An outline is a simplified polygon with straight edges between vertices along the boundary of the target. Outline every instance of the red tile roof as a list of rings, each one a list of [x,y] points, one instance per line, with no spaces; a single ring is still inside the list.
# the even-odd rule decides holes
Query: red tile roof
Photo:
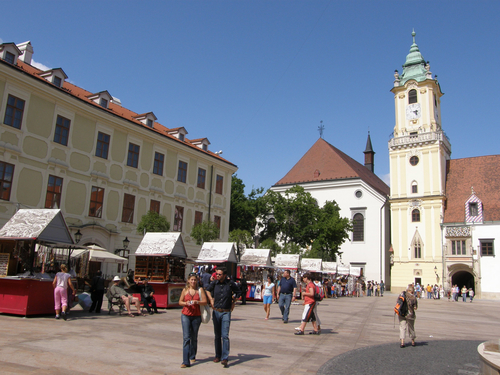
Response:
[[[443,223],[465,223],[465,203],[472,193],[472,188],[478,198],[482,201],[483,209],[483,221],[500,221],[500,155],[475,157],[452,160],[447,161],[446,188],[446,195],[447,199]]]
[[[53,86],[57,89],[62,90],[69,94],[102,110],[110,113],[144,128],[150,131],[154,131],[159,134],[174,141],[179,142],[194,149],[199,152],[203,152],[234,166],[234,164],[216,154],[211,151],[205,151],[193,144],[188,140],[182,141],[168,133],[170,131],[179,129],[180,127],[170,129],[155,121],[154,124],[154,128],[151,128],[135,118],[141,115],[113,102],[108,103],[108,108],[106,109],[88,98],[90,96],[94,94],[67,81],[64,81],[62,89],[54,85]],[[43,71],[18,59],[17,66],[9,64],[8,65],[18,69],[32,76],[41,80],[46,83],[52,84],[39,75],[45,71]]]
[[[328,181],[351,179],[361,179],[380,193],[388,196],[390,192],[390,188],[383,181],[367,168],[339,150],[321,138],[313,145],[286,175],[274,185],[293,185],[311,182]]]

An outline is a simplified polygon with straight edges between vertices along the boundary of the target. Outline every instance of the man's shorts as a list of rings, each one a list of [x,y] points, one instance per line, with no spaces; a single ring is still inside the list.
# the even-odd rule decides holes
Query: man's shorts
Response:
[[[316,321],[316,317],[314,313],[314,311],[315,303],[312,303],[312,304],[304,306],[304,310],[302,316],[302,322],[305,322]]]
[[[272,295],[266,296],[264,294],[263,299],[263,304],[272,304],[272,297],[273,297]]]

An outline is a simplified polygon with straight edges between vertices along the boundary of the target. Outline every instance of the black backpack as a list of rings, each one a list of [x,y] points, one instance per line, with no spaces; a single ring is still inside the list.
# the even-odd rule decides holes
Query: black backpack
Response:
[[[407,303],[406,294],[405,292],[402,292],[398,297],[396,305],[394,308],[395,315],[396,314],[401,317],[405,317],[408,313],[408,307]]]

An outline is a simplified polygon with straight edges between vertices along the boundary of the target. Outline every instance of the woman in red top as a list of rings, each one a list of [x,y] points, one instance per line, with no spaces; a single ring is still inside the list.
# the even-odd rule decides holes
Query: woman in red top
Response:
[[[198,279],[196,273],[190,273],[186,285],[181,294],[179,303],[183,308],[181,316],[181,320],[183,332],[183,361],[181,367],[182,368],[190,367],[191,363],[195,361],[197,350],[197,344],[198,332],[201,322],[201,316],[200,305],[206,305],[207,299],[205,292],[202,288],[198,288]]]
[[[314,313],[314,309],[316,302],[314,298],[315,290],[315,286],[312,280],[311,273],[305,273],[302,279],[306,285],[305,291],[301,293],[304,301],[304,309],[302,317],[302,322],[298,330],[294,335],[304,335],[305,325],[306,327],[307,322],[311,321],[314,329],[313,333],[318,334],[319,331],[316,322],[316,318]]]

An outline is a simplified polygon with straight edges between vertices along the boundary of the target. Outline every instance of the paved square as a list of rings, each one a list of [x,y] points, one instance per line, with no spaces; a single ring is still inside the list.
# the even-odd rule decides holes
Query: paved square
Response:
[[[322,321],[322,332],[320,336],[308,335],[309,325],[304,336],[294,336],[294,327],[299,326],[302,305],[292,305],[289,324],[282,324],[277,304],[271,306],[271,319],[266,322],[262,303],[251,302],[244,306],[238,305],[233,313],[230,335],[231,340],[230,367],[226,369],[212,362],[214,356],[212,324],[202,325],[199,332],[198,361],[191,368],[181,369],[182,355],[182,331],[180,321],[180,309],[170,309],[158,315],[132,318],[102,311],[100,315],[84,312],[78,307],[71,313],[68,321],[56,320],[51,316],[25,318],[0,314],[0,328],[2,343],[0,350],[0,374],[155,374],[217,373],[238,374],[315,374],[329,360],[341,354],[348,355],[350,351],[374,346],[373,350],[362,352],[377,355],[376,345],[389,344],[383,352],[389,354],[392,363],[403,360],[412,351],[420,348],[399,349],[397,319],[395,328],[393,309],[397,295],[387,293],[384,297],[374,297],[327,299],[320,303],[318,312]],[[449,302],[445,300],[423,300],[419,301],[416,324],[417,341],[428,347],[439,340],[449,340],[440,358],[444,361],[466,360],[471,366],[468,373],[477,373],[478,356],[476,351],[470,352],[470,358],[455,358],[454,353],[462,353],[454,348],[453,341],[462,340],[486,341],[500,338],[499,301]],[[365,359],[367,363],[366,374],[383,374],[384,362]]]

